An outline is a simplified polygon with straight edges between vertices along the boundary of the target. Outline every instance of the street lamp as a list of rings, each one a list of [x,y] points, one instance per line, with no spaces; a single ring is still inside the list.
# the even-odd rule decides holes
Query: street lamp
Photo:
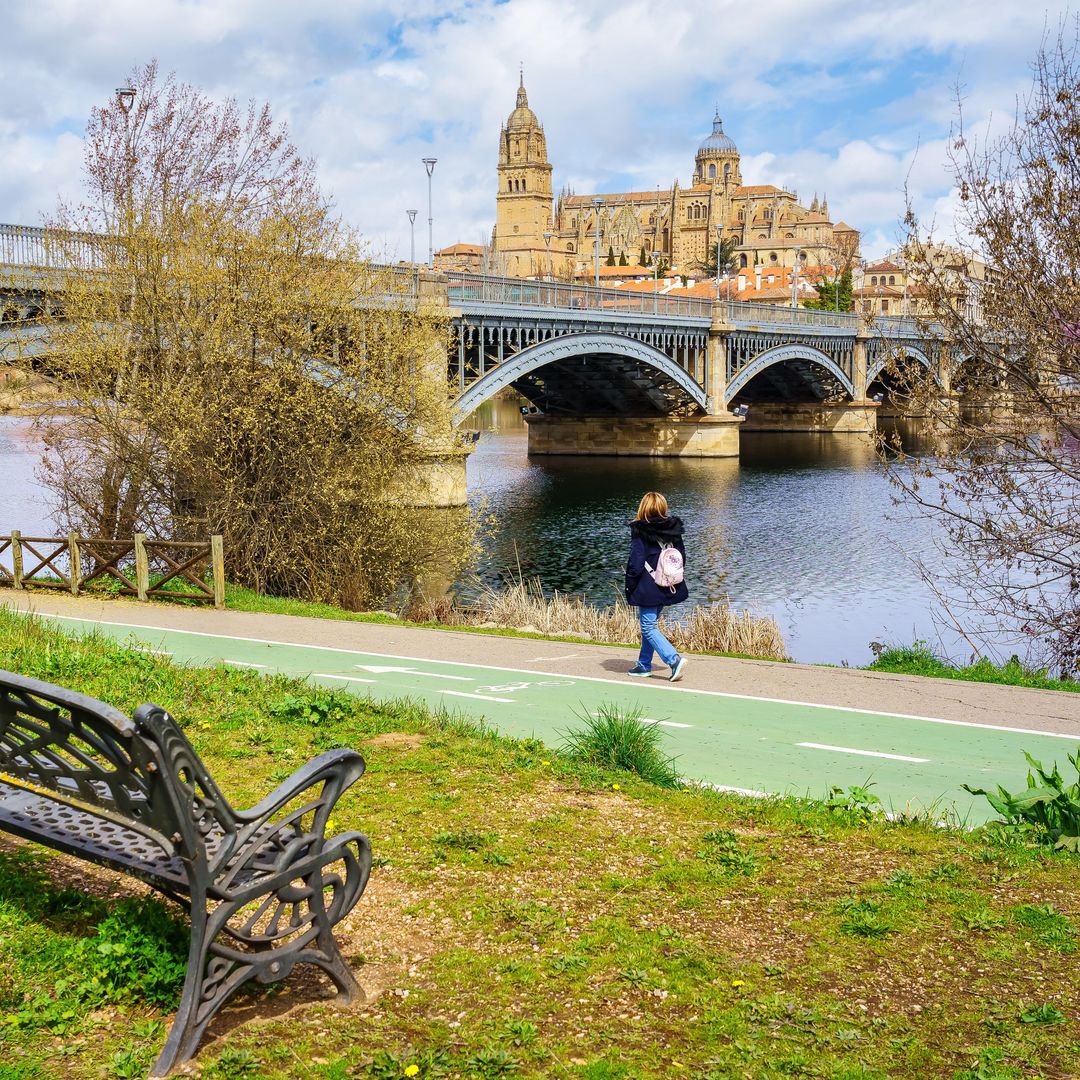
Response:
[[[797,299],[798,277],[800,265],[800,261],[801,245],[796,245],[794,249],[795,254],[793,272],[792,291],[791,308],[797,308]]]
[[[546,257],[547,279],[550,281],[552,277],[551,262],[551,250],[550,246],[553,235],[552,231],[548,230],[543,233],[543,237],[545,241],[546,249]]]
[[[117,88],[115,92],[119,104],[126,117],[131,110],[136,94],[136,89],[132,87],[125,87],[123,88]]]
[[[415,266],[415,229],[414,224],[418,211],[414,209],[405,210],[410,223],[410,264]]]
[[[428,178],[428,191],[429,213],[428,217],[429,231],[429,253],[428,264],[433,270],[433,228],[432,205],[432,173],[437,162],[437,158],[425,158],[421,160],[426,169]]]
[[[595,228],[594,247],[595,279],[595,286],[599,288],[600,270],[599,272],[600,260],[599,238],[600,238],[599,216],[602,200],[598,197],[594,197],[592,203],[594,210],[594,224]]]

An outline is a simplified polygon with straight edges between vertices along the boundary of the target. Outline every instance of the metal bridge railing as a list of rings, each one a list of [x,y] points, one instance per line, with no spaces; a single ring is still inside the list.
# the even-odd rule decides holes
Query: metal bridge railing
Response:
[[[639,314],[692,317],[702,319],[711,319],[711,299],[669,297],[659,293],[630,291],[610,288],[489,276],[454,271],[446,274],[451,305],[471,302],[499,304],[550,309],[555,308],[616,314]]]

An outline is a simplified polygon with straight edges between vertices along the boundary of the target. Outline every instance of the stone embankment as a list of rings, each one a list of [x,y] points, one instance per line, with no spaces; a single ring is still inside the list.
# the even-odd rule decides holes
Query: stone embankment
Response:
[[[32,373],[28,374],[10,367],[0,366],[0,414],[39,414],[44,410],[59,404],[64,397],[62,389],[55,381],[44,376]]]

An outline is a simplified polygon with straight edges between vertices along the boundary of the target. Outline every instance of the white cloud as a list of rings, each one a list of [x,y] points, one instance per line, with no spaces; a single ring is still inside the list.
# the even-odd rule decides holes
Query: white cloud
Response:
[[[944,8],[935,0],[901,0],[884,8],[843,0],[775,0],[763,34],[760,12],[734,0],[690,0],[664,8],[649,0],[569,5],[551,0],[461,0],[447,7],[416,0],[403,12],[388,0],[229,0],[97,0],[18,0],[5,11],[5,63],[0,75],[1,220],[35,220],[77,181],[77,151],[72,135],[132,66],[157,55],[162,67],[214,94],[269,100],[304,152],[314,155],[342,213],[390,255],[408,255],[407,208],[418,208],[417,250],[426,251],[427,182],[420,157],[439,157],[434,183],[435,244],[485,238],[493,220],[497,129],[513,105],[519,59],[524,61],[531,103],[545,125],[557,186],[570,182],[578,191],[652,187],[688,178],[695,149],[719,100],[727,129],[745,151],[743,174],[748,181],[793,184],[806,196],[825,189],[834,215],[862,229],[868,245],[895,234],[908,181],[917,207],[949,210],[943,141],[954,114],[952,87],[959,77],[967,88],[966,108],[975,121],[1008,117],[1042,33],[1066,9],[960,0]]]

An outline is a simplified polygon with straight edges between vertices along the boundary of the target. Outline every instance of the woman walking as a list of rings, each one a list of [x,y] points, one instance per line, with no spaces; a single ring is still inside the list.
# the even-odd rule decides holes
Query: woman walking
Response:
[[[642,643],[638,661],[627,673],[632,676],[650,677],[654,653],[670,668],[669,681],[679,681],[687,664],[656,625],[664,607],[686,601],[689,592],[682,576],[685,553],[683,539],[684,525],[678,516],[669,516],[667,499],[658,492],[647,492],[641,499],[636,516],[630,524],[631,544],[625,577],[626,603],[639,609]]]

